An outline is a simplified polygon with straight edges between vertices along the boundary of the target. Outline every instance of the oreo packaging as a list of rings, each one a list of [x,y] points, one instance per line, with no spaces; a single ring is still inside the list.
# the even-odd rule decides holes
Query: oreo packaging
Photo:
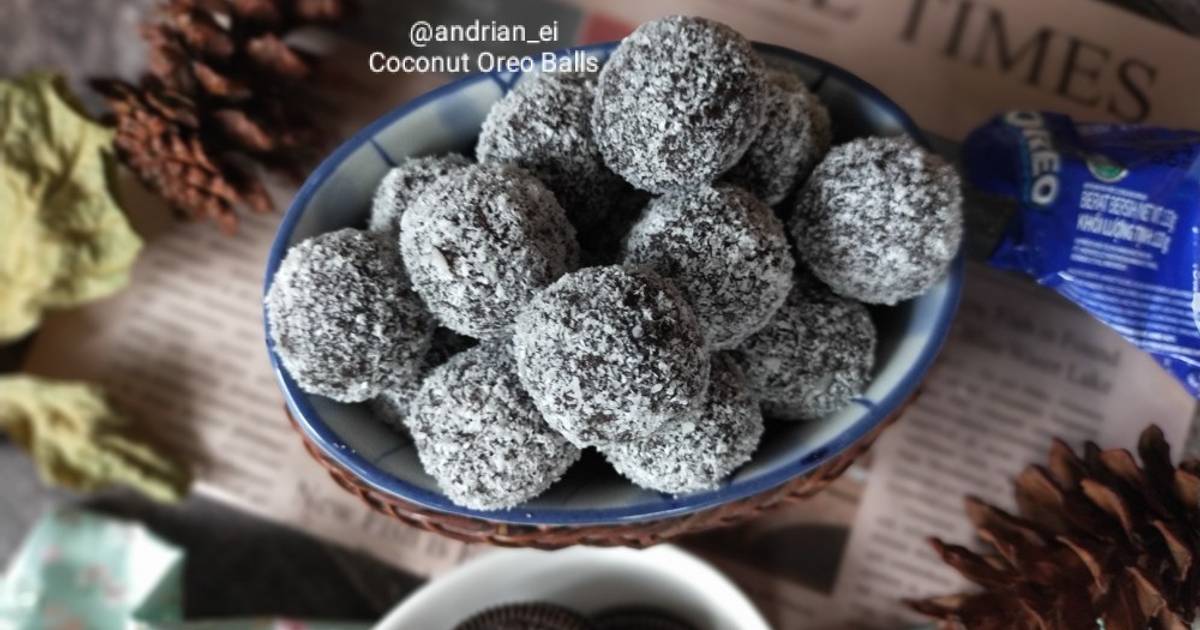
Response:
[[[1013,200],[1018,206],[989,262],[997,268],[1022,272],[1078,304],[1153,357],[1195,396],[1200,395],[1200,176],[1200,132],[1166,129],[1139,125],[1077,122],[1065,115],[1046,112],[1014,111],[999,116],[969,135],[962,150],[966,174],[976,189]]]

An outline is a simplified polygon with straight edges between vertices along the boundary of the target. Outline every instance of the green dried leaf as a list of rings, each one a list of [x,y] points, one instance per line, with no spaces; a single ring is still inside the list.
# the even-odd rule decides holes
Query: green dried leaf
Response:
[[[82,491],[90,491],[113,485],[129,486],[157,500],[171,502],[183,497],[190,482],[189,476],[183,468],[132,435],[130,422],[109,406],[100,388],[84,383],[57,381],[15,375],[0,377],[0,428],[31,454],[43,479],[48,483]]]
[[[14,80],[0,80],[0,342],[20,337],[36,327],[45,309],[70,307],[112,294],[127,284],[130,269],[143,243],[129,225],[110,187],[113,132],[83,115],[58,76],[33,74]]]

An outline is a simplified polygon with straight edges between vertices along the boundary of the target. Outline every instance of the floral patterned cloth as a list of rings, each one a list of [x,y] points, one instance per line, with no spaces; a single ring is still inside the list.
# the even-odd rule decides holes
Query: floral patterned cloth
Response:
[[[15,630],[365,630],[369,625],[352,623],[320,623],[267,618],[212,621],[183,621],[182,585],[184,552],[138,525],[75,509],[63,509],[46,514],[34,527],[0,579],[0,629]]]

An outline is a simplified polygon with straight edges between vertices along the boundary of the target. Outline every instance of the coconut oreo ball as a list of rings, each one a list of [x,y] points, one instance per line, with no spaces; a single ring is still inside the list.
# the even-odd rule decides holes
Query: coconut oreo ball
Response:
[[[671,193],[652,199],[627,237],[625,262],[650,267],[676,284],[692,306],[708,343],[715,349],[732,348],[766,323],[783,302],[791,288],[795,263],[782,224],[769,207],[749,193],[733,186],[724,185],[714,188],[705,186],[695,191]]]
[[[750,387],[759,398],[768,417],[787,420],[815,420],[840,409],[862,392],[869,380],[874,361],[876,330],[867,310],[861,303],[836,295],[809,274],[801,274],[787,300],[769,324],[742,343],[734,355],[742,369]]]
[[[558,480],[579,457],[579,451],[547,424],[518,379],[508,342],[493,341],[460,353],[429,374],[411,405],[411,413],[406,421],[425,471],[434,477],[445,494],[455,503],[472,509],[491,510],[509,508],[536,497]]]
[[[408,416],[411,401],[419,390],[424,379],[432,370],[446,362],[451,357],[476,345],[476,340],[458,334],[446,328],[439,327],[434,330],[429,349],[418,363],[417,369],[410,374],[401,376],[386,389],[370,401],[370,408],[374,416],[393,428],[404,430],[403,421]]]
[[[772,206],[784,201],[799,182],[806,178],[829,148],[832,140],[832,127],[828,110],[797,76],[789,72],[773,69],[768,71],[766,118],[761,131],[740,162],[726,174],[725,180],[745,188]]]
[[[440,156],[409,158],[390,170],[384,177],[377,188],[372,203],[369,222],[369,229],[379,231],[398,231],[400,226],[400,218],[406,209],[427,186],[437,179],[471,164],[470,160],[461,155],[452,153]]]
[[[741,370],[725,353],[713,355],[710,381],[706,402],[695,412],[666,423],[648,437],[633,441],[613,444],[602,450],[617,471],[639,486],[661,492],[679,494],[714,489],[737,468],[749,460],[757,447],[763,431],[763,417],[756,398],[747,390]]]
[[[507,95],[493,106],[483,124],[476,148],[477,157],[482,162],[508,162],[529,170],[551,189],[574,226],[584,233],[605,221],[614,202],[620,199],[629,185],[605,165],[592,134],[590,118],[595,92],[596,74],[557,72],[541,72],[525,78]]]
[[[942,278],[958,250],[963,233],[961,181],[953,167],[905,137],[874,137],[855,140],[833,148],[817,167],[798,196],[796,210],[788,225],[801,257],[814,274],[837,293],[867,303],[891,305],[921,294]]]
[[[698,324],[691,309],[675,287],[651,270],[633,267],[610,266],[588,268],[565,276],[538,295],[518,319],[514,331],[514,346],[520,377],[547,421],[577,446],[599,446],[647,436],[665,422],[690,411],[701,401],[708,386],[709,360]]]
[[[265,300],[273,347],[288,372],[304,391],[345,402],[365,401],[393,385],[409,380],[428,347],[434,324],[407,281],[394,241],[381,234],[344,229],[311,238],[291,247],[276,273]]]
[[[400,248],[413,285],[431,311],[447,326],[458,332],[480,338],[501,336],[508,330],[515,316],[536,292],[576,266],[579,254],[574,231],[552,193],[530,173],[510,165],[469,165],[433,182],[412,204],[401,218]]]
[[[766,107],[764,65],[747,40],[727,25],[696,17],[673,16],[643,24],[621,42],[601,72],[592,116],[593,134],[608,166],[635,186],[655,193],[691,188],[710,183],[740,160],[763,125]]]

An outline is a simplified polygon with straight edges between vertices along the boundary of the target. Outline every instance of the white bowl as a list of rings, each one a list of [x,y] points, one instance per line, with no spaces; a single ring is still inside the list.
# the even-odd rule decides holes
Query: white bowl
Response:
[[[736,586],[709,565],[687,553],[667,544],[647,550],[576,548],[557,551],[503,550],[490,552],[433,581],[406,599],[376,626],[375,630],[447,630],[474,614],[497,605],[526,602],[550,602],[590,615],[608,609],[630,605],[651,606],[688,621],[699,630],[769,630],[769,625]]]

